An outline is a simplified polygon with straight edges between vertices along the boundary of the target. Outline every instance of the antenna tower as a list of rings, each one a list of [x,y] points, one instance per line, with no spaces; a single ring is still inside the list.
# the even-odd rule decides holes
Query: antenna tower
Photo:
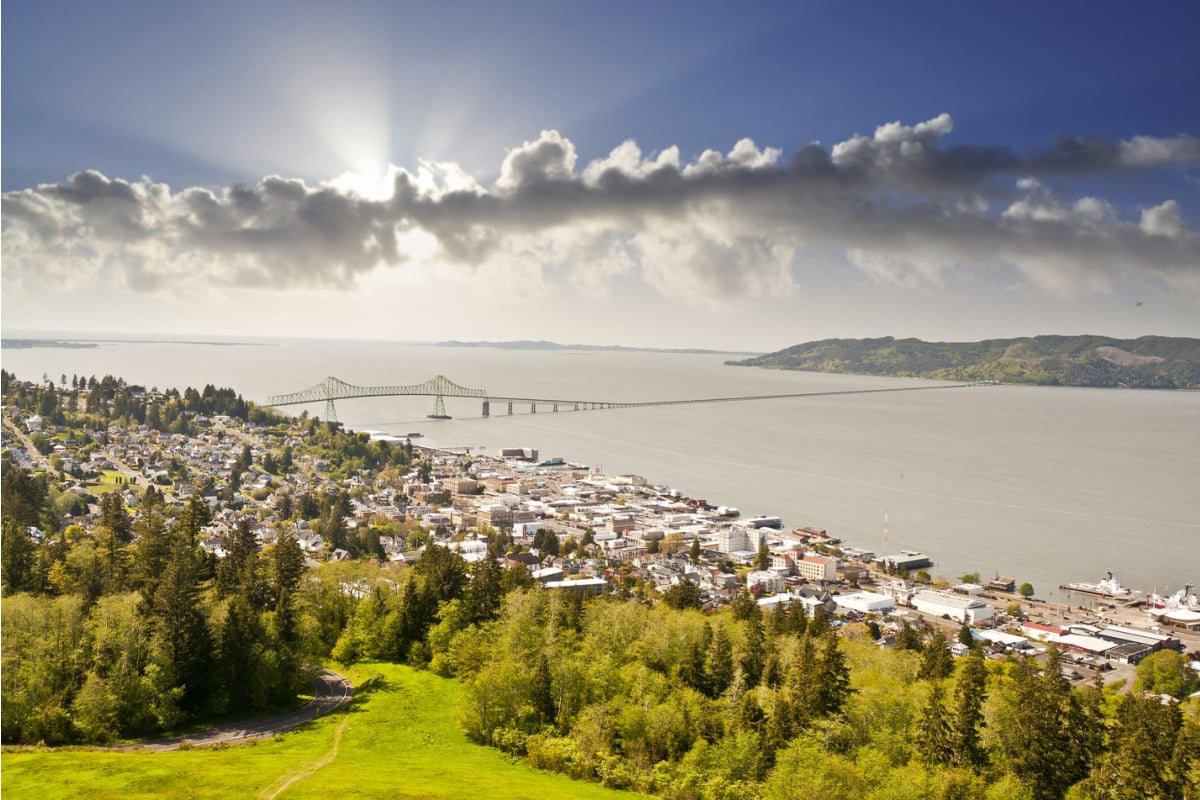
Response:
[[[882,556],[888,556],[889,525],[888,511],[885,509],[883,524]]]

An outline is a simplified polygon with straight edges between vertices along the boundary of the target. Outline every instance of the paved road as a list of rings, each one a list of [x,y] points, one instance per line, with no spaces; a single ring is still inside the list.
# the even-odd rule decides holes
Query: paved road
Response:
[[[221,743],[232,743],[255,739],[270,738],[297,727],[318,717],[348,705],[352,697],[352,686],[348,679],[337,673],[324,669],[313,678],[314,697],[308,704],[299,710],[282,714],[252,719],[208,729],[192,734],[164,739],[144,741],[112,746],[103,749],[157,751],[175,750],[185,743],[191,746],[203,746]]]

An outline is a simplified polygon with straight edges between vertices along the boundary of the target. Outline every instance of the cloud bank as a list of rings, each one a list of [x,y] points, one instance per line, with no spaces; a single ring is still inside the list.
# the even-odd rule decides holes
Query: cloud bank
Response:
[[[1200,295],[1200,234],[1186,225],[1175,200],[1124,212],[1101,197],[1062,195],[1054,182],[1137,171],[1184,170],[1200,163],[1200,138],[1060,139],[1031,150],[944,143],[954,128],[949,114],[911,126],[894,122],[828,147],[811,143],[790,154],[743,139],[727,152],[709,150],[685,163],[676,147],[645,155],[633,140],[581,167],[573,142],[553,130],[508,151],[492,184],[485,185],[453,163],[423,162],[416,171],[392,167],[384,199],[361,193],[345,179],[316,185],[272,175],[252,186],[172,188],[147,178],[131,182],[84,170],[66,181],[3,194],[2,247],[5,294],[119,285],[142,292],[192,285],[278,289],[349,288],[368,271],[402,265],[434,270],[457,266],[496,271],[514,269],[573,282],[587,293],[604,292],[616,276],[632,274],[663,292],[700,301],[786,293],[805,275],[807,253],[834,251],[871,279],[910,287],[940,283],[948,272],[1014,268],[1030,283],[1057,295],[1104,291],[1119,277],[1136,276]]]

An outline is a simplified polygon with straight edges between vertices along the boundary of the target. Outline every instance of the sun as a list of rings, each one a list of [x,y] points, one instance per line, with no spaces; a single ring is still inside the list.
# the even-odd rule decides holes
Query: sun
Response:
[[[376,201],[385,201],[391,199],[394,193],[395,168],[389,167],[379,169],[367,168],[362,171],[348,170],[327,183],[334,188],[340,191],[356,195],[364,199]]]

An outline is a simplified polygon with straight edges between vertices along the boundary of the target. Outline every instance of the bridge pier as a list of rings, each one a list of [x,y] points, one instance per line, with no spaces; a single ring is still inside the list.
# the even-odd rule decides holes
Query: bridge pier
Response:
[[[554,403],[553,406],[552,411],[554,412],[559,412],[558,403]]]
[[[482,417],[490,417],[490,405],[489,401],[485,400],[482,403]]]
[[[509,415],[513,415],[513,404],[512,402],[508,402],[507,407],[507,414]]]
[[[537,410],[536,403],[531,403],[530,406],[530,413],[532,414],[536,414]]]
[[[579,403],[575,403],[574,405],[574,409],[575,411],[579,411],[580,409],[580,405]]]

